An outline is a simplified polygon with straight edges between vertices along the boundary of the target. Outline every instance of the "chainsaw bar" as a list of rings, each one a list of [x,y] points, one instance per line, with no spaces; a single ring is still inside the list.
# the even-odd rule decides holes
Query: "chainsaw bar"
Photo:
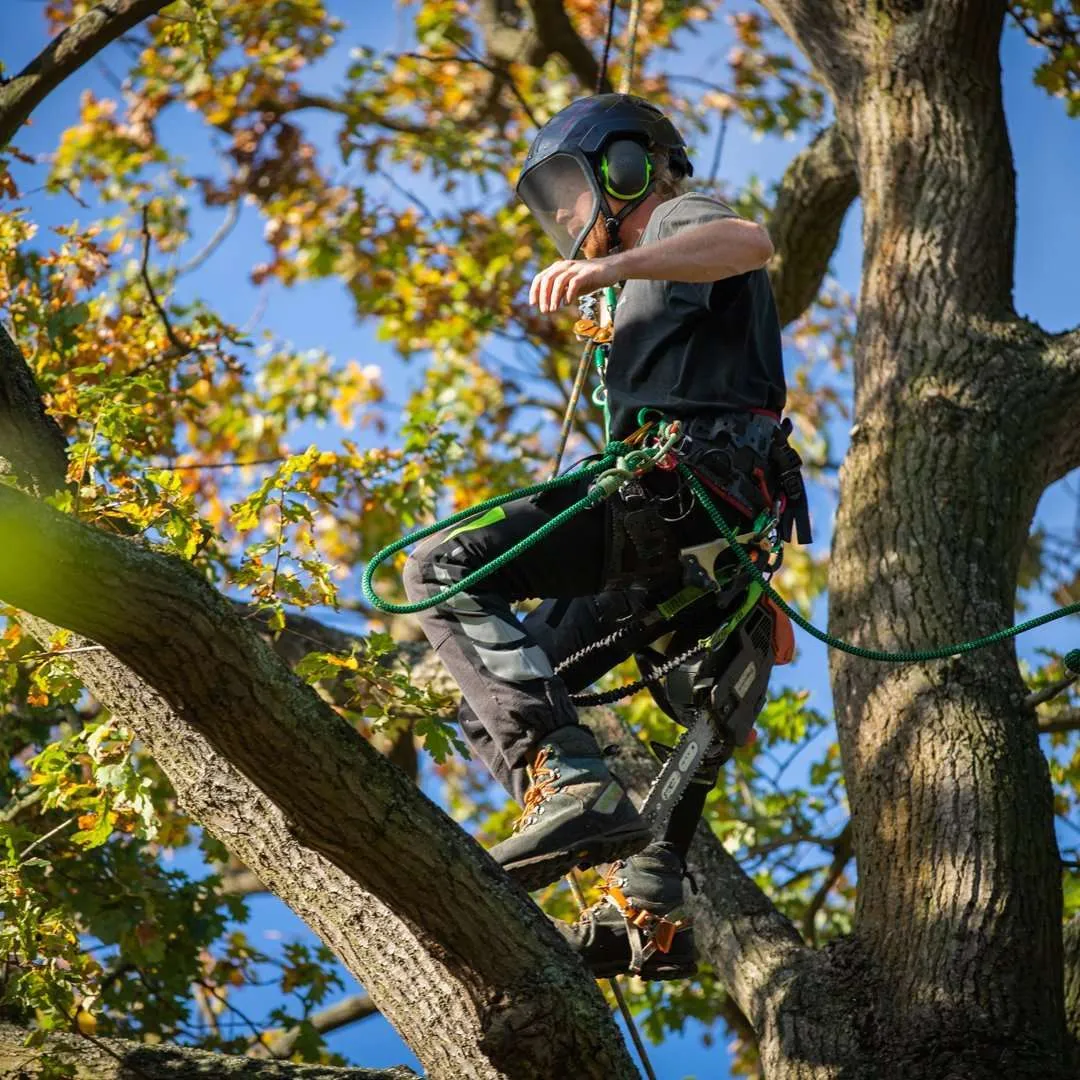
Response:
[[[659,835],[660,828],[667,820],[685,792],[707,754],[717,740],[717,729],[707,708],[697,710],[697,719],[692,727],[687,730],[662,765],[647,794],[640,812],[655,835]]]

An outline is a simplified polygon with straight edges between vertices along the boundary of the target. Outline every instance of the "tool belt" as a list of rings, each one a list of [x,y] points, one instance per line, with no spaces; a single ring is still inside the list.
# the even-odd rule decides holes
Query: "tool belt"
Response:
[[[691,420],[684,425],[682,440],[674,451],[718,497],[751,522],[762,510],[778,510],[780,535],[786,543],[795,531],[801,544],[809,544],[812,538],[800,457],[787,440],[792,428],[791,420],[780,421],[770,414],[741,412]],[[609,537],[605,589],[618,589],[637,584],[677,580],[681,575],[679,551],[685,544],[676,523],[693,510],[693,496],[688,494],[691,506],[672,515],[664,512],[675,497],[658,498],[654,486],[654,472],[639,480],[628,481],[609,502]]]

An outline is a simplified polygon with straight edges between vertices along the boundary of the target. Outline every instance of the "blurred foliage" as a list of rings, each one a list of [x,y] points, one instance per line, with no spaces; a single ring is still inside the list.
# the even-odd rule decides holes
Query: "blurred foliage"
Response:
[[[1076,0],[1016,0],[1009,4],[1009,13],[1043,55],[1034,77],[1035,82],[1053,96],[1061,98],[1070,117],[1080,116],[1080,2]]]
[[[555,51],[502,52],[466,0],[423,0],[400,11],[412,21],[409,47],[390,53],[364,43],[364,24],[335,17],[324,0],[179,0],[104,54],[112,91],[83,90],[78,118],[40,160],[9,146],[0,157],[0,307],[69,443],[68,490],[53,499],[67,513],[190,561],[218,588],[253,605],[276,633],[303,607],[350,620],[359,637],[351,652],[330,654],[317,642],[297,670],[381,749],[415,737],[430,751],[419,778],[484,843],[505,834],[517,813],[462,751],[449,696],[419,683],[393,646],[401,627],[364,610],[357,583],[364,557],[415,525],[542,474],[570,391],[577,353],[570,312],[543,318],[527,305],[527,283],[556,253],[513,196],[511,183],[535,126],[591,86]],[[269,1029],[302,1025],[292,1060],[335,1062],[311,1017],[342,985],[331,954],[293,941],[263,952],[247,938],[248,906],[220,886],[229,854],[185,816],[152,757],[78,683],[66,637],[31,642],[12,610],[0,614],[0,1014],[36,1025],[242,1052]],[[841,766],[830,720],[778,677],[753,745],[740,751],[708,801],[709,826],[808,936],[823,942],[849,930],[855,880],[844,854],[846,814]],[[758,182],[730,191],[719,172],[721,139],[730,120],[766,137],[804,134],[828,117],[822,86],[759,6],[644,0],[634,89],[667,108],[690,139],[699,185],[763,221],[773,196]],[[836,469],[830,431],[846,414],[854,302],[831,282],[787,335],[791,411],[819,495],[830,492]],[[368,320],[414,376],[403,401],[393,401],[379,366],[282,339],[272,328],[272,297],[319,282],[338,282],[357,320]],[[684,984],[631,985],[631,1003],[653,1040],[697,1020],[728,1025],[735,1068],[756,1074],[754,1043],[710,971]],[[1012,11],[1047,54],[1036,79],[1078,111],[1075,6],[1027,0]],[[226,320],[201,271],[220,252],[264,299],[245,326]],[[825,587],[826,554],[789,550],[780,587],[807,612]],[[1062,820],[1074,811],[1080,774],[1076,740],[1065,731],[1049,739]],[[564,0],[572,27],[599,57],[609,5],[600,0]],[[645,736],[672,742],[672,727],[644,693],[619,708]],[[683,71],[679,50],[690,34],[716,42],[705,79]],[[42,184],[70,221],[45,232],[34,223],[29,193]],[[49,0],[44,9],[54,34],[92,6],[88,0]],[[599,412],[583,405],[570,454],[602,441]],[[574,918],[573,899],[562,885],[539,898],[555,917]],[[1022,584],[1044,580],[1049,544],[1036,538]],[[280,1005],[249,1015],[244,991],[276,986]],[[623,74],[626,12],[618,11],[609,78]],[[1029,675],[1037,687],[1061,675],[1060,661],[1053,657]],[[255,217],[258,240],[232,243],[239,221]],[[1080,883],[1068,875],[1066,908],[1080,908]],[[603,685],[636,677],[624,664]],[[1061,695],[1047,715],[1076,707]]]

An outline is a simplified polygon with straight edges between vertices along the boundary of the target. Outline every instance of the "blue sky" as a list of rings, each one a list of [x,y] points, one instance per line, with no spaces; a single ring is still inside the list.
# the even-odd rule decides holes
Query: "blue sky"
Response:
[[[1076,198],[1080,169],[1080,124],[1065,117],[1063,106],[1032,85],[1031,74],[1038,55],[1011,25],[1002,42],[1006,110],[1018,178],[1018,233],[1015,294],[1018,311],[1054,332],[1080,323],[1075,257],[1080,247],[1080,199]],[[300,348],[324,349],[343,362],[350,359],[382,365],[391,399],[400,400],[419,376],[418,365],[407,367],[376,337],[373,323],[358,322],[344,288],[330,281],[288,290],[273,285],[261,294],[248,283],[247,271],[261,249],[261,223],[249,207],[231,239],[185,287],[212,298],[226,318],[242,324],[263,304],[263,325]],[[329,6],[351,24],[343,42],[313,74],[318,86],[339,85],[352,44],[398,49],[410,45],[408,11],[382,0],[357,5],[341,0]],[[756,176],[766,184],[774,182],[809,135],[792,140],[757,140],[738,123],[731,124],[725,140],[721,174],[736,188]],[[69,80],[35,112],[33,125],[16,140],[21,150],[38,155],[51,151],[61,130],[77,120],[79,95],[87,87],[104,96],[112,92],[106,76],[96,63]],[[659,1080],[727,1076],[721,1031],[713,1048],[703,1047],[701,1026],[688,1022],[685,1032],[650,1051]],[[0,55],[9,73],[20,68],[46,41],[39,0],[8,0],[0,6]],[[361,1065],[418,1064],[387,1024],[378,1017],[330,1038],[330,1045]],[[250,932],[256,944],[270,948],[279,937],[310,939],[310,933],[275,897],[253,897]],[[824,647],[800,634],[798,663],[785,672],[784,682],[810,688],[816,707],[831,712]],[[682,35],[676,69],[683,74],[711,75],[729,43],[726,29],[710,29],[707,36]],[[857,206],[849,213],[833,263],[833,274],[843,288],[856,294],[859,282],[861,217]],[[1076,500],[1067,492],[1068,479],[1047,492],[1039,507],[1039,521],[1063,534],[1075,534]],[[45,227],[91,216],[66,196],[49,197],[38,191],[29,200],[35,220]],[[1063,650],[1078,643],[1075,618],[1035,631],[1020,641],[1019,654],[1028,658],[1039,645]],[[194,155],[206,152],[205,136],[193,116],[173,111],[168,142]],[[830,500],[815,498],[816,543],[822,551],[829,541]],[[45,168],[22,168],[18,179],[25,192],[44,183]],[[698,162],[711,159],[714,130],[694,145]],[[218,220],[213,213],[200,211],[194,217],[207,237]],[[103,65],[122,72],[124,59],[112,50],[103,56]],[[341,433],[329,429],[311,436],[331,445]],[[1052,606],[1047,596],[1030,598],[1033,613]],[[329,144],[330,125],[311,129]],[[836,430],[837,454],[844,449],[845,431]],[[819,626],[827,615],[822,602],[815,613]],[[255,1012],[266,1002],[251,1001]]]

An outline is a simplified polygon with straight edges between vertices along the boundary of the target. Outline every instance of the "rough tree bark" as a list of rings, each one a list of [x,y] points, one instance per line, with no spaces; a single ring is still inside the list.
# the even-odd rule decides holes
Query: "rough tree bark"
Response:
[[[91,1038],[60,1034],[50,1035],[40,1048],[28,1048],[23,1045],[25,1031],[12,1025],[0,1023],[0,1076],[7,1080],[34,1080],[56,1072],[47,1072],[43,1059],[46,1054],[75,1067],[76,1080],[232,1080],[237,1077],[252,1080],[408,1080],[417,1074],[403,1066],[386,1069],[344,1068],[296,1065],[285,1062],[263,1061],[242,1057],[230,1057],[184,1047],[133,1043],[125,1040]]]
[[[33,110],[51,91],[113,40],[168,5],[173,0],[110,0],[91,9],[59,35],[24,69],[0,87],[0,148],[7,144]]]
[[[1066,417],[1080,395],[1080,371],[1065,349],[1016,317],[1011,304],[1015,202],[1013,168],[1003,114],[998,53],[1005,4],[948,0],[858,4],[768,0],[767,5],[827,80],[852,147],[864,209],[864,256],[855,362],[855,427],[843,470],[830,573],[830,629],[860,644],[902,649],[971,638],[1012,622],[1017,562],[1039,497],[1050,480],[1079,462],[1060,448]],[[805,1027],[785,1043],[772,1076],[864,1075],[847,1071],[869,1057],[880,1063],[865,1076],[1065,1076],[1060,875],[1047,771],[1011,644],[956,660],[894,668],[832,654],[833,687],[860,882],[854,933],[844,949],[853,965],[856,1027],[839,1044],[834,1033]]]
[[[1066,1021],[1068,1029],[1068,1059],[1074,1075],[1080,1075],[1080,916],[1075,916],[1067,925],[1064,932],[1065,992]]]

